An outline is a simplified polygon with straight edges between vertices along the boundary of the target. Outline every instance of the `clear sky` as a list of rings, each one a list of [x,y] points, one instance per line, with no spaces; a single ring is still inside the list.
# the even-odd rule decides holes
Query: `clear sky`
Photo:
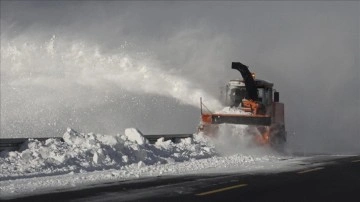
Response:
[[[101,1],[1,1],[1,136],[47,136],[64,131],[64,127],[70,126],[86,132],[111,133],[120,132],[127,127],[137,127],[147,133],[186,133],[194,131],[199,120],[198,108],[177,101],[169,96],[174,87],[168,88],[164,82],[171,75],[180,83],[206,92],[216,97],[219,93],[219,89],[227,80],[240,77],[238,72],[231,70],[231,62],[239,61],[249,66],[251,71],[256,72],[258,78],[272,81],[286,107],[286,119],[290,145],[298,150],[321,151],[360,151],[359,117],[360,113],[359,79],[360,1],[276,1],[229,1],[225,2],[183,1],[151,1],[145,2]],[[125,56],[133,59],[132,67],[138,71],[139,65],[146,65],[153,78],[148,84],[160,92],[155,92],[128,79],[124,70],[114,71],[113,75],[122,74],[121,82],[99,79],[99,75],[116,67],[98,67],[92,78],[85,74],[95,60],[89,57],[97,50],[103,58],[113,56],[122,61]],[[48,45],[54,35],[54,60],[42,55],[43,46]],[[87,66],[74,64],[68,61],[82,56],[86,55]],[[70,51],[77,51],[77,55],[66,56]],[[69,71],[74,71],[73,76],[67,76]],[[190,92],[181,97],[185,100]],[[103,62],[99,66],[109,63]],[[55,81],[59,83],[49,85]],[[104,96],[111,97],[104,100]]]

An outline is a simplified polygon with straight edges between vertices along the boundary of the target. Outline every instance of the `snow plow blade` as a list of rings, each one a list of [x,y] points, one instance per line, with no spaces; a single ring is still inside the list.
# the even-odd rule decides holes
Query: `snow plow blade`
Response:
[[[269,116],[253,115],[249,116],[243,115],[236,115],[216,114],[212,114],[211,117],[211,124],[221,124],[225,123],[232,124],[254,125],[258,125],[269,126],[271,125],[271,117]]]

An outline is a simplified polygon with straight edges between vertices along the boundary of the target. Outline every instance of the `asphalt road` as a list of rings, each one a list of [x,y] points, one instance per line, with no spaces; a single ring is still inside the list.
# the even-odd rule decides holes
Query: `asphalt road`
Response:
[[[272,174],[229,174],[165,177],[144,179],[135,181],[111,183],[85,189],[66,192],[60,192],[15,199],[10,201],[32,201],[36,202],[47,201],[53,202],[58,201],[278,201],[360,201],[360,156],[348,157],[331,159],[327,158],[314,160],[312,167],[304,169]],[[320,162],[325,163],[320,165]]]

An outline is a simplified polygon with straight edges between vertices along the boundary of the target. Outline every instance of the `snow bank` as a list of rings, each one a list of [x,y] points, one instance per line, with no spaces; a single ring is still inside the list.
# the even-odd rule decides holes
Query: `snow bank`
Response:
[[[134,128],[129,128],[125,130],[125,135],[130,141],[138,143],[139,145],[143,145],[144,143],[148,143],[147,139],[145,139],[141,132],[138,130]]]
[[[176,143],[159,138],[155,144],[150,144],[138,130],[130,128],[125,130],[124,135],[105,135],[90,133],[80,133],[68,128],[63,137],[63,142],[58,139],[49,139],[43,142],[31,139],[22,145],[21,152],[0,152],[0,187],[1,197],[10,198],[42,193],[92,186],[98,184],[116,182],[144,177],[167,175],[179,175],[203,173],[253,172],[273,170],[275,172],[298,163],[289,160],[284,161],[284,156],[274,155],[267,151],[261,154],[253,154],[239,153],[223,156],[217,155],[221,153],[218,149],[222,146],[227,150],[231,148],[238,151],[240,145],[233,138],[239,138],[239,135],[227,136],[235,132],[231,130],[223,132],[226,140],[231,141],[231,145],[227,143],[217,144],[201,135],[196,135],[192,138],[186,138]],[[244,131],[237,128],[237,133],[242,134]]]
[[[195,159],[209,158],[216,155],[215,149],[202,137],[195,135],[193,139],[189,138],[183,139],[178,144],[160,139],[154,144],[150,144],[138,130],[132,128],[126,129],[124,134],[110,135],[105,135],[90,133],[80,133],[68,128],[63,137],[64,142],[57,139],[49,139],[44,142],[31,139],[23,145],[20,152],[15,151],[11,152],[2,152],[0,158],[1,171],[0,176],[0,180],[49,175],[54,175],[72,172],[82,172],[111,169],[119,169],[125,166],[134,165],[138,168],[149,165],[170,163],[187,161]]]

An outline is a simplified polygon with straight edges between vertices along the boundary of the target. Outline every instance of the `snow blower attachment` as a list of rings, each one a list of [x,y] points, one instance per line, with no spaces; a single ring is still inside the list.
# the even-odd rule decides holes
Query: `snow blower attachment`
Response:
[[[255,79],[255,74],[253,74],[249,71],[248,67],[239,62],[232,62],[232,69],[238,70],[243,78],[243,80],[231,80],[226,86],[225,94],[223,96],[223,102],[230,110],[225,113],[221,112],[217,113],[210,112],[200,98],[201,106],[201,122],[197,130],[208,136],[216,137],[218,133],[219,124],[239,124],[248,126],[250,135],[252,135],[256,143],[262,145],[269,145],[277,149],[281,149],[286,141],[286,134],[284,120],[284,104],[279,102],[279,93],[273,89],[273,84],[263,80]]]

